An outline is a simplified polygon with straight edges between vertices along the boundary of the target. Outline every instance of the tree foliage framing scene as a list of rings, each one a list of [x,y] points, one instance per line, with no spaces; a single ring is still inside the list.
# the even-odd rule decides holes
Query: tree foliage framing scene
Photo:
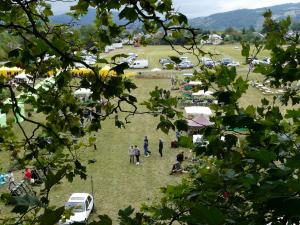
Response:
[[[243,29],[234,26],[235,20],[224,14],[223,20],[232,21],[226,29],[207,29],[210,24],[195,25],[189,17],[180,12],[171,0],[83,0],[73,1],[51,0],[0,0],[0,225],[32,225],[77,224],[106,225],[116,224],[129,225],[157,224],[210,225],[228,224],[253,225],[300,224],[300,69],[299,65],[300,59],[298,21],[292,16],[279,17],[277,8],[276,15],[266,8],[261,12],[261,27],[245,25]],[[55,15],[56,4],[64,5],[66,14]]]

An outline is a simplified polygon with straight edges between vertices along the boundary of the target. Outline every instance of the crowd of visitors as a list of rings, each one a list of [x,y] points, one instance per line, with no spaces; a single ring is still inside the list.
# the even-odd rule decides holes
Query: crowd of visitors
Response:
[[[132,164],[140,165],[140,150],[137,145],[131,145],[129,148],[128,152],[129,158],[129,162]],[[151,156],[151,152],[152,153],[149,148],[149,141],[147,136],[145,136],[144,139],[143,147],[144,149],[144,156],[147,157]],[[159,141],[158,150],[161,157],[163,156],[163,141],[160,137]]]
[[[128,150],[129,160],[130,164],[133,164],[140,165],[140,155],[141,155],[139,147],[136,145],[131,145]],[[182,166],[182,162],[183,162],[185,158],[184,153],[183,151],[176,155],[176,161],[172,166],[171,170],[170,175],[177,173],[183,173],[188,172],[184,170]],[[152,153],[149,148],[149,141],[147,136],[145,136],[143,141],[144,155],[146,157],[147,157],[151,156],[151,152]],[[158,152],[161,158],[162,156],[163,158],[163,152],[164,144],[162,139],[160,138],[159,137],[158,148]],[[180,136],[180,132],[178,131],[176,131],[176,142],[178,141]]]

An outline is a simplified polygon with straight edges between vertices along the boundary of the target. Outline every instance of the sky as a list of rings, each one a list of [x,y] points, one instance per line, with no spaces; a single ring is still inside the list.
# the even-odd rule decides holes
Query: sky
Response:
[[[238,9],[247,8],[261,8],[276,5],[288,3],[299,3],[300,0],[173,0],[174,8],[178,11],[184,13],[187,17],[192,18],[203,16],[207,16],[216,13],[224,12]],[[70,6],[77,0],[62,0],[59,2],[52,3],[53,10],[55,15],[61,14],[66,12]]]

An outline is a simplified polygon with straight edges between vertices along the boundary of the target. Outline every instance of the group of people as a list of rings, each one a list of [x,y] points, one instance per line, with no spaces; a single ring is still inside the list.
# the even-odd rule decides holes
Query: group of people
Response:
[[[134,164],[136,159],[136,165],[139,165],[140,163],[140,154],[141,156],[140,150],[137,145],[131,145],[129,149],[129,151],[130,163],[132,163]],[[144,141],[143,147],[144,149],[144,156],[147,157],[151,156],[151,152],[149,148],[149,141],[147,136],[145,136]],[[160,137],[159,142],[158,150],[161,157],[163,156],[163,142],[161,138]]]
[[[41,184],[43,182],[41,177],[36,169],[30,170],[32,169],[26,168],[25,167],[24,176],[24,180],[25,180],[32,184]]]

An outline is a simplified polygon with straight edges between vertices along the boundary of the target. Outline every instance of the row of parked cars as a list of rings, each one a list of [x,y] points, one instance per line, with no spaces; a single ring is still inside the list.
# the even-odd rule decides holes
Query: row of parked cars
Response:
[[[134,53],[127,53],[127,57],[122,59],[118,62],[119,64],[124,63],[128,63],[129,67],[132,69],[139,69],[148,68],[149,66],[149,61],[146,59],[136,59],[138,58],[138,54]]]
[[[161,58],[159,61],[159,62],[162,66],[163,69],[190,69],[194,67],[194,64],[187,58],[189,57],[184,56],[179,58],[181,62],[177,64],[172,60],[169,58]]]
[[[209,58],[207,58],[203,57],[201,60],[202,64],[207,67],[209,68],[213,68],[213,67],[218,65],[222,65],[230,67],[235,67],[240,66],[240,63],[229,58],[224,58],[221,60],[219,60],[215,61]]]

